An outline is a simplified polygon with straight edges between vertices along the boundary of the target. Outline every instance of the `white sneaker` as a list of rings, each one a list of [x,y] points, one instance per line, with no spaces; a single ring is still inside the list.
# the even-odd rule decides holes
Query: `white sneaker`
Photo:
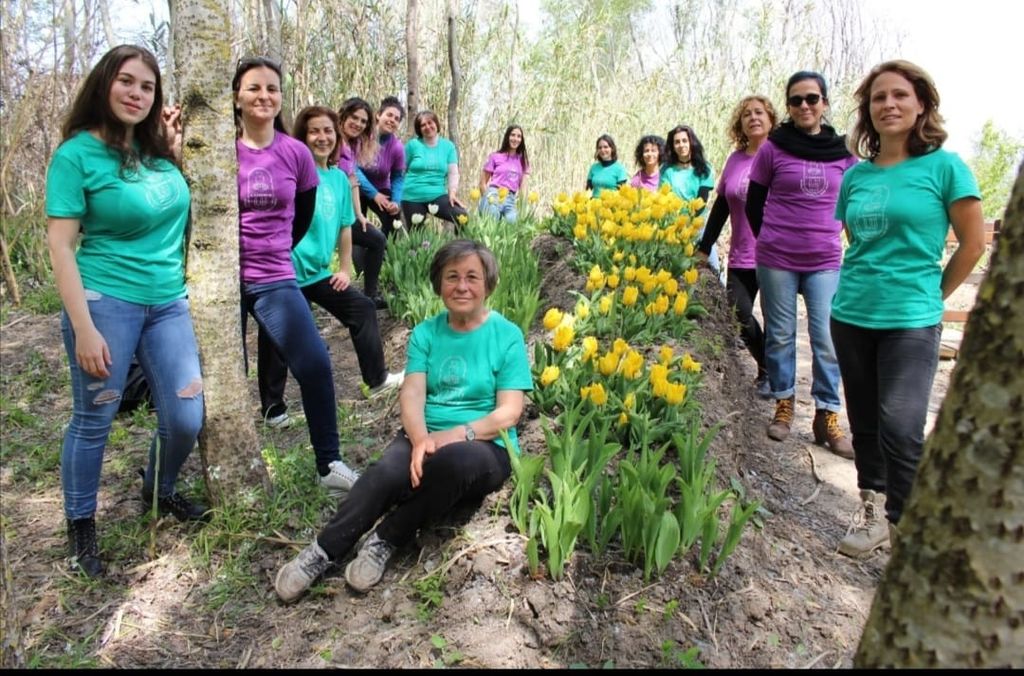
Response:
[[[287,412],[284,412],[275,416],[270,416],[265,418],[264,421],[265,426],[276,429],[290,426],[291,422],[291,419]]]
[[[329,464],[329,474],[319,477],[319,482],[321,486],[327,489],[329,494],[333,497],[340,497],[349,491],[360,476],[359,473],[348,466],[342,460],[334,461]]]
[[[404,381],[404,370],[397,373],[388,373],[385,379],[380,385],[367,389],[366,397],[369,399],[374,399],[400,387]]]
[[[331,563],[326,553],[315,540],[301,551],[294,559],[281,568],[275,579],[275,589],[281,600],[287,603],[297,599],[321,575],[327,570]]]
[[[385,570],[387,564],[395,548],[389,543],[379,538],[375,531],[365,540],[356,557],[348,564],[345,571],[346,580],[350,586],[359,591],[364,592],[379,582]]]

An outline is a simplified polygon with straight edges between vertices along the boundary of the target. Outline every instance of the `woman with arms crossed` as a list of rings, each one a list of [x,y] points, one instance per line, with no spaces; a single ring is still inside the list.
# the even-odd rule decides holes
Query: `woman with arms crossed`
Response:
[[[930,77],[915,64],[899,60],[876,65],[857,89],[858,117],[850,144],[865,161],[850,169],[843,179],[835,214],[844,223],[850,242],[840,272],[838,289],[832,303],[831,330],[843,381],[863,513],[862,521],[840,542],[839,552],[854,557],[865,556],[894,536],[921,457],[929,396],[938,360],[943,302],[968,276],[984,250],[983,216],[978,185],[968,166],[956,155],[941,149],[947,137],[938,110],[940,98]],[[960,243],[943,269],[940,265],[950,222]]]
[[[190,501],[174,490],[179,471],[195,444],[203,419],[203,384],[185,284],[184,255],[190,200],[189,188],[177,167],[168,136],[174,136],[180,152],[179,111],[168,111],[162,124],[162,89],[158,64],[150,52],[140,47],[121,45],[107,52],[89,74],[75,100],[63,128],[63,140],[52,158],[47,177],[48,243],[56,284],[63,303],[62,332],[70,366],[73,407],[61,453],[61,477],[72,565],[91,578],[104,573],[96,538],[95,517],[105,444],[121,398],[132,357],[136,356],[152,389],[158,420],[141,489],[145,509],[151,504],[158,474],[157,506],[160,514],[172,514],[181,521],[207,519],[205,506]]]
[[[409,342],[406,378],[400,394],[402,428],[378,461],[367,469],[324,529],[293,560],[281,568],[275,580],[275,590],[285,603],[296,599],[334,562],[339,562],[390,508],[345,569],[346,582],[357,591],[366,591],[379,581],[394,550],[410,541],[428,518],[442,516],[461,499],[479,499],[499,489],[512,472],[508,452],[519,452],[515,426],[523,410],[525,393],[533,388],[523,332],[485,303],[499,281],[496,257],[484,245],[468,240],[455,240],[441,247],[431,263],[430,279],[447,310],[415,327]],[[505,449],[499,436],[505,430],[514,448]]]
[[[299,384],[310,437],[315,454],[320,485],[336,496],[349,489],[359,475],[340,459],[335,397],[330,358],[306,300],[298,286],[290,252],[309,230],[316,202],[316,188],[319,181],[315,163],[308,147],[285,134],[280,115],[282,100],[280,65],[264,57],[241,59],[232,82],[238,136],[236,142],[239,172],[240,267],[243,313],[252,314],[258,324],[259,355],[280,355]],[[285,403],[263,401],[262,415],[269,425],[283,425],[288,419]],[[274,366],[258,362],[260,373]]]

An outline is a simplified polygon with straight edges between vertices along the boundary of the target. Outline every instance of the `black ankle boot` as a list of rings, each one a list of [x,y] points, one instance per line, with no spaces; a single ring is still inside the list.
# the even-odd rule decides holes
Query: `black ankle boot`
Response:
[[[208,522],[210,518],[209,508],[205,504],[198,502],[193,502],[183,496],[178,491],[169,496],[159,497],[157,501],[157,511],[160,516],[173,515],[181,522],[192,521],[199,521]],[[153,496],[152,489],[147,489],[144,484],[141,491],[142,509],[143,514],[152,510]],[[141,468],[138,473],[144,480],[145,472]]]
[[[94,578],[104,573],[104,566],[98,555],[98,545],[96,535],[95,521],[93,517],[74,520],[68,519],[67,526],[69,545],[69,552],[72,559],[72,566],[82,571],[87,577]]]

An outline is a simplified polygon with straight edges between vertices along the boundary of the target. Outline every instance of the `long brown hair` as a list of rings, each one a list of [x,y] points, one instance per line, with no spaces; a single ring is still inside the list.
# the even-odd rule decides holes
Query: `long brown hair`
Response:
[[[377,142],[376,119],[375,113],[369,103],[360,97],[353,97],[344,101],[338,115],[340,121],[339,134],[339,143],[344,143],[352,149],[352,154],[357,164],[366,166],[372,163],[377,153]],[[367,123],[358,138],[352,141],[345,137],[342,128],[346,120],[353,115],[357,110],[361,110],[367,114]]]
[[[852,152],[862,158],[874,158],[880,152],[880,136],[871,121],[870,112],[871,89],[876,77],[887,72],[897,73],[911,83],[918,101],[923,105],[923,112],[919,115],[906,143],[909,156],[919,156],[941,147],[948,137],[943,127],[943,119],[938,110],[940,99],[932,78],[919,66],[904,60],[892,60],[876,65],[859,85],[855,93],[858,104],[858,120],[849,135],[849,145]]]
[[[140,160],[148,168],[154,168],[155,160],[162,159],[175,162],[162,123],[163,96],[159,64],[151,52],[142,47],[124,44],[113,48],[106,53],[87,76],[73,102],[62,127],[62,142],[81,131],[91,131],[96,133],[104,143],[119,153],[122,173],[135,167]],[[152,106],[147,117],[133,127],[133,147],[125,147],[126,127],[115,115],[110,106],[110,90],[123,64],[135,57],[154,73],[154,96]]]
[[[342,142],[339,116],[336,112],[324,106],[308,106],[299,112],[294,123],[292,136],[306,145],[309,122],[312,118],[323,116],[328,117],[333,124],[336,135],[335,145],[327,161],[329,167],[337,164]]]

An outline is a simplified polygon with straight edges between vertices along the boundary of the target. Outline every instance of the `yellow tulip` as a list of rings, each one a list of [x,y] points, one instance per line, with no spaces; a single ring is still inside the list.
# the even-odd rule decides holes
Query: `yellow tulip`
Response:
[[[590,309],[589,302],[582,299],[576,303],[575,309],[576,315],[581,319],[586,319],[589,315]]]
[[[461,214],[457,216],[457,221],[458,221],[460,225],[465,225],[468,221],[468,216],[464,214]]]
[[[659,353],[659,363],[667,366],[671,362],[674,357],[674,352],[672,347],[665,345],[660,348]]]
[[[701,364],[693,359],[689,353],[685,353],[681,363],[681,368],[688,371],[696,373],[701,371]]]
[[[617,369],[620,361],[619,355],[614,352],[608,352],[605,355],[598,359],[598,368],[601,374],[607,377],[613,375]]]
[[[552,342],[552,348],[558,352],[563,352],[572,344],[574,337],[574,331],[571,325],[561,324],[555,330]]]
[[[642,355],[634,350],[630,350],[626,354],[621,363],[621,370],[624,377],[630,380],[635,379],[641,376],[644,364],[644,360]]]
[[[539,201],[540,197],[538,191],[529,191],[527,198],[528,203],[535,204]]]
[[[676,295],[673,307],[674,314],[681,317],[686,312],[688,301],[688,295],[684,290]]]
[[[692,285],[696,283],[698,279],[698,271],[696,268],[692,268],[684,272],[684,279],[687,284]]]
[[[699,197],[697,197],[689,201],[689,209],[691,213],[695,213],[700,211],[705,205],[705,200]]]
[[[477,188],[473,188],[470,192],[470,198],[475,201],[480,199],[481,195],[481,191]]]
[[[613,352],[618,355],[623,354],[629,347],[628,343],[624,339],[620,338],[616,338],[613,343]]]
[[[603,288],[605,284],[605,276],[598,265],[594,265],[591,269],[588,276],[588,284],[593,286],[593,290],[599,290]]]
[[[675,278],[671,278],[663,283],[662,286],[664,293],[668,296],[675,296],[678,292],[678,282]]]
[[[542,386],[547,387],[557,380],[560,374],[560,370],[558,366],[547,366],[542,372],[540,379]]]
[[[686,384],[669,384],[666,390],[664,397],[668,404],[677,406],[682,404],[685,400],[687,392],[687,388]]]
[[[612,309],[613,301],[613,296],[602,296],[599,302],[599,313],[602,315],[608,315]]]
[[[633,282],[636,278],[636,269],[631,266],[627,266],[623,272],[623,278],[628,282]]]
[[[605,278],[605,282],[608,288],[613,290],[617,288],[620,280],[618,275],[613,274],[609,275]]]
[[[581,359],[584,363],[588,361],[597,354],[599,347],[596,337],[592,336],[588,336],[583,339],[582,344],[583,352],[582,350]]]
[[[693,256],[695,249],[693,243],[687,243],[684,252],[686,256]]]
[[[586,239],[587,235],[587,229],[585,224],[578,222],[573,229],[573,234],[576,240],[581,240]]]
[[[624,288],[622,296],[622,301],[623,305],[630,306],[634,305],[637,301],[639,293],[639,289],[635,286],[630,285]]]
[[[656,278],[650,275],[643,283],[642,289],[644,294],[648,295],[654,292],[658,285],[658,282]]]
[[[657,298],[655,302],[655,313],[659,315],[663,315],[667,313],[669,309],[669,300],[667,295],[661,294]]]
[[[663,284],[672,278],[672,273],[668,270],[660,269],[655,276],[659,284]]]
[[[616,262],[622,261],[624,257],[624,252],[620,251],[616,251],[613,255],[612,259]]]
[[[587,400],[589,397],[593,386],[584,386],[580,388],[580,395],[582,400]]]
[[[509,193],[509,189],[505,187],[500,187],[498,191],[498,201],[504,201],[507,197]]]
[[[563,312],[557,308],[552,307],[546,312],[543,319],[543,324],[546,330],[552,331],[560,325],[563,319]]]
[[[625,426],[629,421],[629,417],[625,412],[621,412],[618,419],[618,426]]]
[[[597,406],[603,406],[608,400],[608,396],[602,384],[600,383],[596,383],[592,385],[590,392],[590,400]]]
[[[636,397],[634,392],[629,392],[626,396],[623,401],[623,407],[628,410],[632,410],[635,405],[635,401]]]

